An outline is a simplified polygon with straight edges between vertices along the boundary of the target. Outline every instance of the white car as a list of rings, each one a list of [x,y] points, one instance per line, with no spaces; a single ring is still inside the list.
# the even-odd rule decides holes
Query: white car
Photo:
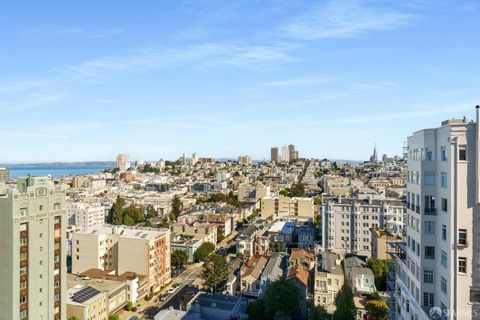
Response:
[[[173,294],[175,291],[177,289],[172,287],[167,290],[167,294]]]

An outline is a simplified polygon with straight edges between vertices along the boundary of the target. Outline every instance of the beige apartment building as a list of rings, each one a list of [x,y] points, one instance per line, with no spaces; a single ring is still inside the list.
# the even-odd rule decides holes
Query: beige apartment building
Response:
[[[166,229],[161,229],[105,225],[98,225],[90,228],[87,232],[83,231],[72,234],[72,274],[79,274],[93,268],[104,270],[115,270],[117,275],[130,271],[146,276],[148,289],[152,292],[158,291],[162,285],[170,281],[171,276],[170,261],[170,231]]]
[[[0,319],[43,319],[66,320],[66,236],[67,217],[65,207],[66,192],[63,186],[53,185],[47,177],[29,177],[17,178],[17,189],[12,189],[0,184],[0,313]]]
[[[292,198],[279,195],[279,197],[265,197],[261,199],[261,217],[264,219],[278,213],[284,213],[288,216],[291,216],[307,218],[314,218],[314,202],[313,198],[306,198],[294,197]]]
[[[266,186],[261,184],[241,184],[238,188],[238,200],[241,202],[246,201],[244,200],[251,199],[257,201],[262,198],[266,197],[270,195],[270,186]]]
[[[335,300],[344,283],[344,274],[340,256],[338,254],[331,252],[324,252],[318,255],[318,259],[314,277],[314,302],[315,306],[323,306],[327,311],[332,312],[335,310]]]
[[[402,236],[398,235],[391,234],[387,229],[383,228],[371,228],[371,257],[378,259],[391,259],[391,253],[397,252],[398,248],[397,243],[403,243],[404,239]]]
[[[67,293],[68,300],[67,301],[67,313],[69,318],[73,317],[78,320],[89,320],[93,319],[98,320],[107,320],[109,316],[108,299],[108,295],[106,291],[100,291],[88,285],[77,285],[74,287],[69,289]]]
[[[0,168],[0,181],[7,182],[9,181],[9,169],[7,168]]]

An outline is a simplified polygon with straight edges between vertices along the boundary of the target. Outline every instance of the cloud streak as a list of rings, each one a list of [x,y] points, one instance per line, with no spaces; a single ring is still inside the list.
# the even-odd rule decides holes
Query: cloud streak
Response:
[[[357,37],[370,32],[391,30],[408,25],[412,19],[412,15],[395,10],[375,8],[365,5],[361,5],[359,1],[329,1],[326,5],[322,5],[314,8],[309,12],[292,19],[282,30],[287,37],[299,40],[313,40],[339,38],[350,38]]]

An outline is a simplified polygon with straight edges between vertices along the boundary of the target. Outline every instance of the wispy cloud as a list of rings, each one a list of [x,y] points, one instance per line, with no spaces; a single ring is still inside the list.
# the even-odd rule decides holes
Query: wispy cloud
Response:
[[[327,4],[316,7],[306,14],[294,18],[282,29],[287,37],[303,40],[312,40],[330,38],[347,38],[356,37],[370,32],[390,30],[407,25],[412,20],[412,15],[393,9],[382,9],[378,7],[369,6],[353,0],[344,0],[340,1],[329,1]]]
[[[258,67],[275,64],[281,61],[292,59],[288,52],[293,48],[286,44],[282,44],[270,46],[244,46],[236,44],[222,43],[207,43],[209,44],[198,45],[175,49],[151,47],[139,49],[125,55],[98,58],[80,64],[67,66],[62,69],[74,76],[85,77],[95,77],[100,75],[105,72],[115,71],[119,72],[143,69],[153,69],[173,67],[184,65],[188,65],[194,68],[219,67],[227,65],[246,68]]]
[[[120,28],[96,29],[96,30],[77,27],[66,27],[52,26],[39,25],[30,28],[24,31],[24,33],[36,36],[49,37],[77,37],[91,39],[98,39],[110,37],[118,35],[122,33],[124,29]]]
[[[295,78],[284,80],[268,82],[261,83],[266,86],[279,87],[290,87],[303,86],[314,85],[318,84],[327,83],[335,80],[336,79],[326,77],[308,76],[310,77]]]
[[[403,110],[399,112],[392,112],[383,114],[379,114],[363,115],[343,118],[336,121],[338,123],[352,124],[367,123],[372,123],[378,121],[389,121],[403,119],[414,118],[418,118],[438,115],[447,114],[451,114],[456,112],[468,110],[472,109],[472,104],[463,104],[459,106],[446,106],[448,107],[443,106],[428,108],[419,108],[407,110]]]
[[[19,138],[48,139],[59,139],[61,140],[70,139],[71,137],[64,135],[48,134],[44,133],[32,132],[8,131],[0,131],[0,136],[5,137]]]

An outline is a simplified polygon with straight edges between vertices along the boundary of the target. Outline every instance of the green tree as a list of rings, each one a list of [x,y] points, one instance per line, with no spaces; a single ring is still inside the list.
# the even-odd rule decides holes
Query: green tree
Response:
[[[175,222],[177,218],[180,214],[182,209],[182,203],[178,195],[175,195],[172,201],[172,210],[170,215],[170,219]]]
[[[331,315],[329,314],[328,313],[324,307],[320,306],[316,306],[312,303],[309,303],[308,306],[309,310],[309,314],[308,319],[311,320],[316,320],[331,319]]]
[[[265,314],[270,319],[288,319],[294,316],[298,313],[298,309],[301,299],[301,295],[293,283],[282,277],[279,279],[271,283],[266,292],[265,297]]]
[[[188,255],[185,251],[179,250],[174,250],[171,255],[171,264],[176,266],[185,265],[188,263]]]
[[[353,294],[351,289],[348,285],[344,284],[342,287],[335,300],[336,310],[334,314],[334,319],[351,320],[356,320],[356,310],[353,299]]]
[[[125,200],[119,196],[118,195],[116,200],[109,211],[108,215],[107,216],[107,223],[115,225],[119,225],[122,224],[123,207],[125,206]]]
[[[219,229],[218,228],[217,237],[217,244],[221,242],[225,239],[225,234],[224,236],[223,230]]]
[[[279,194],[282,196],[288,197],[289,195],[289,189],[287,188],[280,190]]]
[[[203,270],[202,277],[204,281],[204,285],[208,291],[214,293],[223,291],[229,273],[228,268],[227,262],[225,257],[215,253],[205,258],[203,266]]]
[[[289,196],[292,197],[304,197],[305,195],[305,188],[303,184],[299,183],[295,184],[290,188]]]
[[[386,279],[388,271],[387,260],[377,259],[372,257],[367,260],[368,267],[372,270],[375,278],[375,285],[378,290],[382,291],[386,290]]]
[[[198,262],[199,261],[204,261],[215,249],[215,245],[209,242],[204,242],[194,253],[194,260]]]
[[[109,320],[119,320],[119,315],[115,314],[114,315],[110,315],[108,319]]]
[[[143,226],[148,227],[153,227],[153,225],[150,219],[148,219],[145,223],[145,225]]]
[[[128,215],[124,215],[122,219],[122,224],[126,225],[127,226],[131,226],[135,225],[135,222],[132,217]]]
[[[148,205],[146,208],[146,218],[149,219],[153,218],[157,216],[157,212],[153,206],[152,205]]]
[[[249,315],[249,319],[263,320],[266,319],[265,316],[265,303],[263,299],[253,301],[248,305],[247,310],[247,314]]]
[[[127,221],[133,221],[133,224],[136,224],[140,222],[145,222],[144,211],[137,207],[132,204],[123,210],[122,215],[124,220],[124,224],[127,225],[133,225],[125,223],[125,219],[127,216],[131,218],[132,219]]]
[[[322,197],[323,196],[319,195],[315,197],[314,200],[314,205],[321,205],[322,203]]]
[[[372,300],[367,303],[365,307],[367,314],[371,320],[383,320],[387,319],[387,314],[389,310],[389,307],[381,300]]]
[[[131,301],[128,301],[124,308],[126,311],[131,311],[133,307],[133,305]]]

